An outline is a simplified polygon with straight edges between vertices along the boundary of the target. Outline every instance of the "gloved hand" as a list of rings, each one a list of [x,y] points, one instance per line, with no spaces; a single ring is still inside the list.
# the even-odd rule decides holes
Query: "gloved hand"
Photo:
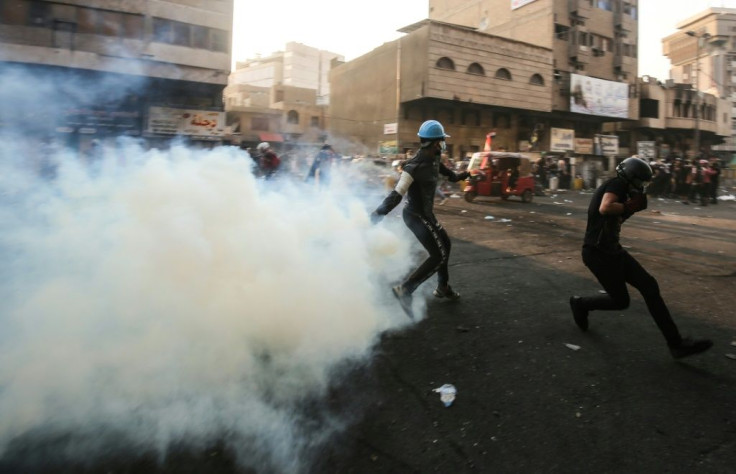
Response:
[[[380,214],[379,214],[375,211],[373,211],[370,216],[371,222],[374,225],[378,223],[382,220],[384,216]]]
[[[646,209],[648,204],[647,197],[645,193],[633,193],[626,202],[624,202],[624,216],[630,216],[639,211]]]

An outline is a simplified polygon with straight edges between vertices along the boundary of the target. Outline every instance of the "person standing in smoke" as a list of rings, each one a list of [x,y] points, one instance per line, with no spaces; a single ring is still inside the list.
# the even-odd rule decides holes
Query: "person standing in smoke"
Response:
[[[630,284],[642,294],[651,315],[665,338],[672,356],[680,358],[704,352],[712,346],[712,341],[686,339],[682,338],[661,295],[657,281],[619,243],[620,226],[635,213],[647,208],[645,186],[652,178],[652,170],[646,162],[636,157],[630,157],[621,162],[616,168],[617,176],[608,180],[595,191],[588,209],[588,218],[582,253],[583,262],[597,278],[606,293],[588,297],[571,296],[569,301],[575,322],[581,330],[587,331],[589,324],[588,317],[591,310],[623,310],[629,306],[630,299],[626,284]]]
[[[260,153],[259,162],[259,167],[261,172],[265,179],[271,179],[277,171],[280,165],[280,160],[276,154],[271,148],[269,142],[262,142],[257,147],[258,152]]]
[[[413,318],[412,305],[412,293],[434,273],[438,273],[438,285],[434,292],[435,297],[456,300],[461,296],[449,286],[448,260],[451,248],[451,243],[448,235],[433,213],[434,198],[440,173],[452,182],[466,179],[470,174],[466,171],[458,174],[446,167],[441,160],[441,153],[446,149],[445,140],[448,136],[440,122],[431,119],[420,126],[418,133],[421,145],[419,151],[402,165],[402,172],[396,186],[371,215],[372,222],[377,223],[400,203],[406,194],[407,200],[402,215],[405,223],[429,253],[428,258],[400,284],[391,289],[406,313]]]
[[[329,185],[331,177],[331,168],[335,160],[338,159],[338,155],[334,151],[330,144],[325,144],[315,157],[307,177],[307,180],[314,180],[318,171],[319,179],[319,187],[325,187]]]

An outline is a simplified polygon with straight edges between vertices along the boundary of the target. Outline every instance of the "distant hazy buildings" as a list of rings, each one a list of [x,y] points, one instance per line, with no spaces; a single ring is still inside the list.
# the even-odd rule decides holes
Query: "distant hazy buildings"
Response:
[[[728,100],[732,106],[727,112],[731,123],[726,144],[712,146],[714,150],[732,153],[736,152],[736,9],[722,8],[709,8],[698,14],[684,20],[677,24],[678,31],[662,40],[663,52],[670,60],[671,64],[670,76],[674,83],[684,83],[700,90]],[[681,103],[680,107],[687,105],[691,107],[698,102],[696,96],[691,102]],[[708,118],[703,117],[707,125]]]
[[[39,132],[41,137],[52,135],[84,150],[94,138],[102,139],[123,134],[146,137],[151,141],[181,136],[196,140],[220,141],[224,135],[223,89],[226,84],[231,62],[231,33],[233,0],[175,2],[155,0],[120,2],[97,0],[54,2],[22,0],[3,0],[0,4],[0,73],[24,71],[40,82],[66,88],[67,94],[60,94],[52,99],[67,99],[54,116],[44,116]],[[33,104],[26,103],[18,114],[33,116],[36,112]],[[49,107],[48,103],[34,105]],[[67,90],[76,87],[76,92]]]
[[[225,102],[232,133],[231,141],[242,146],[253,146],[259,141],[270,141],[277,147],[313,143],[324,139],[327,123],[325,114],[330,95],[329,73],[332,66],[344,60],[343,56],[290,41],[283,50],[266,57],[259,57],[236,63],[236,69],[231,73],[228,86],[225,91]]]

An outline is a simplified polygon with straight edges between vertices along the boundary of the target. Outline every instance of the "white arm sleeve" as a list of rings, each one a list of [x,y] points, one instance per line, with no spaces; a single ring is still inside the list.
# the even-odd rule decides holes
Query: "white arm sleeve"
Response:
[[[396,186],[394,190],[402,196],[406,194],[411,184],[413,183],[414,179],[409,173],[402,171],[399,181]]]

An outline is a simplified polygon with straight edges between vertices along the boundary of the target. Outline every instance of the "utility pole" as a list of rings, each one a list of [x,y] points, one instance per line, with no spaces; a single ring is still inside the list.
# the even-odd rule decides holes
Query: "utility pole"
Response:
[[[686,31],[687,35],[696,38],[696,56],[695,60],[696,64],[695,92],[696,96],[696,105],[694,111],[695,126],[694,135],[694,140],[695,158],[697,158],[700,153],[700,115],[701,99],[700,101],[701,94],[699,88],[700,65],[701,43],[701,39],[707,40],[710,36],[710,34],[706,32],[699,35],[694,31]]]

